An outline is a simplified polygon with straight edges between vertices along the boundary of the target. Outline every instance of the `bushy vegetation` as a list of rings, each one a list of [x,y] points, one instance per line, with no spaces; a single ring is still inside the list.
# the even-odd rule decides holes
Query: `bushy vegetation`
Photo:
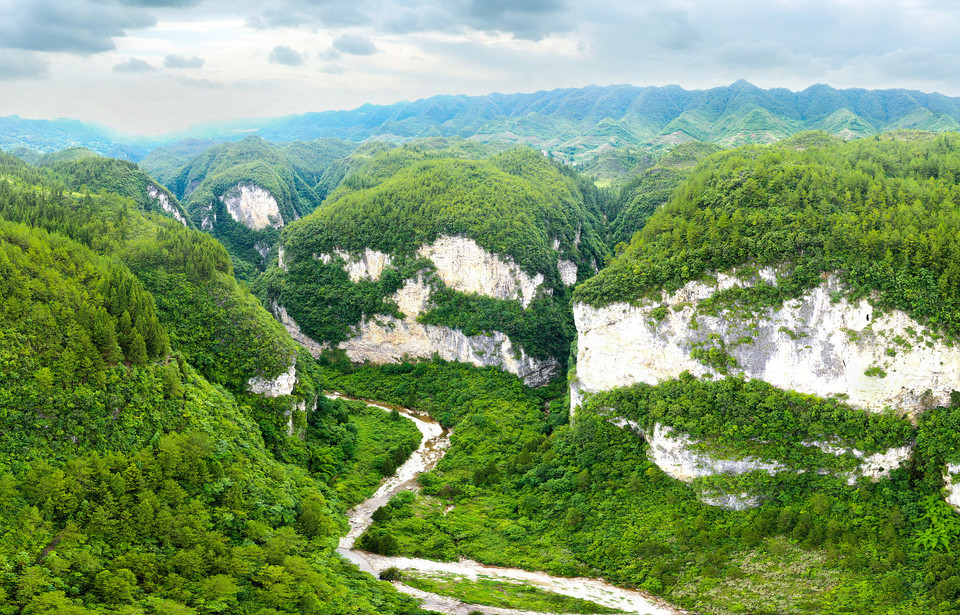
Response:
[[[637,174],[619,190],[618,195],[607,208],[609,235],[608,244],[614,246],[622,242],[629,242],[633,234],[643,228],[650,216],[661,206],[667,202],[674,191],[680,186],[700,160],[721,150],[719,146],[698,142],[677,144],[666,153],[653,165]]]
[[[463,143],[437,150],[426,144],[391,149],[375,155],[345,180],[318,211],[284,229],[282,240],[286,272],[270,269],[258,283],[258,293],[265,302],[279,302],[307,335],[318,341],[337,343],[348,338],[353,327],[376,314],[399,316],[398,308],[388,298],[408,280],[423,276],[434,287],[431,310],[421,318],[423,322],[451,326],[472,334],[497,330],[507,333],[515,344],[533,356],[565,361],[573,330],[567,292],[559,278],[558,257],[574,261],[585,279],[606,252],[588,205],[597,198],[596,189],[530,150],[516,150],[481,161],[449,156],[471,151]],[[489,252],[515,260],[529,275],[543,274],[550,294],[543,294],[525,310],[517,301],[467,295],[445,287],[441,281],[430,276],[432,265],[416,257],[417,249],[443,235],[469,236]],[[358,254],[369,248],[389,254],[394,260],[377,281],[350,281],[335,250]]]
[[[54,170],[66,181],[69,188],[75,191],[88,190],[94,192],[105,192],[129,198],[135,202],[141,211],[167,216],[173,215],[161,206],[158,199],[165,197],[169,208],[173,209],[179,216],[181,221],[190,224],[187,214],[175,196],[159,182],[153,179],[138,168],[136,164],[123,160],[94,156],[83,156],[76,158],[53,155],[47,155],[40,160],[40,164]]]
[[[67,191],[58,175],[52,176],[8,156],[0,156],[0,214],[4,218],[70,237],[100,254],[116,258],[134,272],[144,288],[152,294],[160,320],[171,336],[174,348],[206,377],[237,392],[244,391],[251,377],[272,378],[287,370],[296,353],[296,346],[283,329],[234,278],[230,257],[216,240],[169,219],[144,215],[128,200],[109,193],[80,195]]]
[[[822,271],[837,271],[855,298],[877,292],[877,306],[900,308],[916,319],[955,333],[960,332],[960,210],[956,208],[960,162],[960,136],[898,133],[879,138],[846,143],[821,133],[806,133],[772,146],[739,148],[706,159],[668,204],[655,213],[623,254],[601,274],[578,288],[577,299],[596,305],[616,301],[632,301],[664,289],[675,289],[688,280],[745,263],[783,266],[787,294],[795,295],[819,283]]]
[[[0,431],[0,613],[102,614],[315,613],[418,614],[417,602],[359,572],[335,553],[345,507],[372,494],[380,477],[415,448],[420,436],[408,422],[319,398],[319,367],[233,278],[229,255],[217,241],[171,220],[141,213],[131,200],[110,193],[76,194],[64,187],[64,176],[0,155]],[[273,377],[295,361],[298,379],[293,395],[269,398],[245,392],[250,376]],[[298,426],[303,439],[288,435],[288,414],[297,406],[317,403],[306,424]]]
[[[953,411],[945,409],[921,421],[916,441],[929,443],[909,466],[876,483],[862,482],[851,488],[844,480],[809,472],[781,482],[759,508],[736,513],[698,503],[691,488],[669,478],[647,459],[644,440],[589,411],[578,415],[572,427],[555,420],[564,400],[551,400],[549,414],[543,413],[543,398],[500,371],[439,362],[360,369],[335,379],[336,384],[357,394],[378,396],[429,410],[453,429],[452,448],[434,471],[421,477],[422,496],[396,496],[367,535],[400,554],[451,560],[463,555],[491,564],[527,567],[567,575],[601,576],[623,585],[638,586],[699,612],[722,613],[844,612],[896,614],[951,613],[960,610],[960,586],[951,579],[960,572],[950,553],[960,546],[960,523],[939,492],[943,454],[952,454]],[[751,388],[733,380],[681,391],[682,381],[650,394],[690,409],[683,397],[722,400],[724,405],[703,404],[699,420],[703,434],[725,432],[719,439],[741,440],[724,421],[754,412],[756,438],[774,437],[790,446],[835,428],[837,434],[868,448],[872,438],[895,440],[880,428],[886,417],[859,417],[836,402],[798,397],[759,385]],[[745,406],[750,391],[773,395],[782,407]],[[890,431],[898,437],[911,427],[902,421]],[[934,449],[940,457],[926,461]]]

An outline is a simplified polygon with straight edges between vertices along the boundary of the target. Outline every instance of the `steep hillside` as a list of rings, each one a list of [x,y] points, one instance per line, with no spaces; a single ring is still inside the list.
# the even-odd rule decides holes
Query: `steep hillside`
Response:
[[[261,296],[300,341],[316,351],[339,346],[355,361],[391,362],[404,355],[427,356],[437,353],[449,359],[501,366],[535,384],[541,384],[558,373],[567,356],[572,331],[568,303],[569,287],[595,273],[606,251],[583,201],[590,186],[578,183],[538,153],[519,149],[481,161],[447,157],[444,151],[405,147],[378,154],[342,183],[319,210],[283,231],[279,266],[263,276]]]
[[[70,149],[63,153],[57,153],[44,156],[37,162],[41,166],[50,168],[67,180],[69,188],[78,191],[85,187],[90,191],[102,191],[130,198],[137,204],[141,211],[169,216],[186,226],[193,226],[179,200],[161,183],[140,170],[136,164],[127,161],[90,155],[83,155],[83,150],[78,154],[70,155]]]
[[[736,149],[707,158],[610,266],[576,290],[578,356],[571,397],[588,412],[611,413],[639,431],[650,442],[650,456],[670,475],[693,483],[704,498],[731,506],[754,505],[798,472],[827,471],[852,483],[861,478],[882,479],[913,455],[909,423],[933,407],[950,407],[952,391],[960,390],[960,354],[955,343],[960,330],[959,210],[960,137],[909,132],[847,143],[820,133],[804,133],[773,146]],[[934,451],[930,464],[954,468],[960,459],[951,448]],[[722,398],[715,387],[755,387],[776,387]],[[775,402],[776,391],[796,391],[803,395]],[[871,427],[855,409],[871,410]]]
[[[211,147],[192,159],[169,181],[169,187],[184,203],[194,223],[222,241],[233,257],[241,274],[246,277],[266,263],[276,244],[280,228],[314,210],[322,200],[313,189],[328,166],[352,150],[353,145],[333,140],[291,144],[281,149],[256,137],[249,137],[238,143],[225,143]]]
[[[0,609],[11,612],[91,614],[113,612],[193,613],[197,612],[423,614],[412,600],[358,572],[335,553],[344,508],[372,492],[379,474],[367,459],[388,454],[382,446],[411,436],[374,417],[353,418],[344,403],[317,400],[318,371],[310,356],[299,357],[287,333],[232,279],[228,255],[214,239],[167,219],[143,215],[129,206],[129,199],[106,193],[77,195],[64,190],[57,176],[0,154],[0,392],[0,560],[8,563],[0,585]],[[293,425],[295,407],[316,406],[307,421],[302,412]],[[377,441],[368,437],[371,430],[385,432]]]
[[[0,156],[0,216],[71,237],[100,254],[115,257],[131,269],[155,300],[160,320],[170,335],[171,346],[207,379],[223,386],[236,395],[250,395],[250,404],[265,407],[264,420],[290,431],[304,429],[305,416],[302,411],[317,398],[313,378],[304,367],[301,379],[297,374],[297,345],[248,292],[241,288],[233,277],[230,257],[216,240],[169,219],[147,216],[130,207],[130,200],[105,192],[97,194],[73,194],[62,189],[62,177],[26,165],[14,157]],[[279,415],[265,410],[272,405]],[[268,403],[262,397],[277,398]]]
[[[608,216],[613,217],[608,221],[609,231],[608,245],[614,246],[621,242],[628,242],[635,231],[641,230],[650,216],[659,207],[666,203],[675,190],[686,178],[701,159],[722,150],[718,145],[696,142],[677,145],[666,153],[653,165],[637,174],[621,188],[617,197],[608,207]]]

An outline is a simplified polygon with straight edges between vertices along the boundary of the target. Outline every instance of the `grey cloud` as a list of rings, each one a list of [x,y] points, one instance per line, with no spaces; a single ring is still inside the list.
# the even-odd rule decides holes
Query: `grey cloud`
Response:
[[[186,69],[201,68],[205,63],[204,59],[195,56],[193,57],[187,57],[174,54],[168,54],[165,58],[163,63],[164,67],[174,69]]]
[[[153,16],[138,8],[87,0],[60,2],[56,0],[11,0],[4,9],[4,17],[0,27],[0,47],[38,51],[51,51],[76,53],[85,55],[115,49],[113,38],[124,36],[127,29],[153,26],[156,22]]]
[[[509,33],[518,38],[530,40],[539,40],[551,34],[570,30],[573,26],[562,0],[527,0],[523,2],[512,0],[469,0],[465,16],[467,25],[480,30]]]
[[[691,24],[687,13],[680,11],[659,11],[651,14],[648,28],[656,33],[655,39],[658,44],[665,48],[678,50],[692,48],[702,37],[701,33]]]
[[[263,29],[323,25],[332,27],[341,26],[365,26],[373,24],[373,19],[362,11],[363,0],[355,0],[351,2],[339,2],[335,0],[276,0],[256,15],[247,18],[246,23],[250,28]]]
[[[117,64],[113,68],[113,72],[132,73],[146,73],[153,72],[157,70],[154,66],[144,60],[139,58],[132,57],[125,61]]]
[[[4,81],[37,78],[45,76],[49,67],[49,62],[41,58],[35,53],[12,50],[5,50],[0,53],[0,81]]]
[[[459,27],[451,17],[449,11],[433,6],[401,7],[395,14],[386,16],[383,21],[382,28],[386,32],[394,34],[407,34],[426,31],[448,31]]]
[[[333,41],[332,47],[336,50],[343,53],[353,55],[370,55],[376,53],[378,50],[374,43],[366,36],[358,35],[346,34],[339,37]]]
[[[303,64],[305,58],[302,54],[288,46],[278,45],[271,50],[269,57],[269,62],[276,64],[291,66],[299,66]]]
[[[341,74],[345,73],[344,67],[338,64],[334,63],[328,63],[321,68],[321,72],[329,74]]]
[[[318,53],[318,57],[322,60],[326,60],[331,61],[336,60],[342,57],[341,53],[333,48],[328,49],[328,50]]]
[[[960,56],[950,53],[921,48],[912,48],[908,49],[900,49],[887,53],[876,59],[876,65],[880,73],[886,76],[910,81],[927,80],[953,80],[960,70]]]

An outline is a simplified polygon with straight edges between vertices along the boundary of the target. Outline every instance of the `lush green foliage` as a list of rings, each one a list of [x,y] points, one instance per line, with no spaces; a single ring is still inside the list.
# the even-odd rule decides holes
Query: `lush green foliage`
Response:
[[[686,178],[701,159],[720,150],[718,146],[697,142],[676,145],[659,159],[656,164],[644,170],[621,188],[618,196],[608,208],[608,222],[610,230],[608,243],[613,246],[621,242],[629,242],[633,234],[643,228],[647,220],[657,208],[666,203],[675,190]]]
[[[136,453],[81,456],[60,467],[40,461],[18,476],[2,475],[0,494],[0,556],[6,567],[0,583],[0,608],[6,613],[49,613],[83,615],[98,613],[325,613],[418,613],[413,600],[395,593],[389,585],[371,582],[333,552],[341,528],[317,484],[295,468],[278,464],[258,450],[243,429],[256,428],[244,423],[230,428],[223,422],[212,437],[203,433],[170,434]]]
[[[425,323],[451,326],[472,334],[501,330],[530,355],[565,361],[573,330],[566,290],[559,278],[558,257],[576,262],[584,279],[606,253],[588,205],[598,198],[594,186],[529,150],[516,150],[481,161],[452,157],[473,151],[460,142],[436,150],[428,143],[392,149],[375,155],[343,182],[321,209],[285,229],[282,238],[286,274],[278,269],[268,271],[257,284],[258,293],[265,303],[277,301],[313,340],[337,343],[347,339],[353,326],[376,314],[400,316],[389,296],[401,288],[406,280],[423,276],[433,287],[431,310],[420,318]],[[440,280],[430,275],[431,263],[415,258],[417,249],[443,235],[467,235],[490,252],[513,259],[530,274],[542,273],[552,294],[541,296],[526,310],[517,302],[464,294],[445,287]],[[360,254],[368,248],[387,253],[394,260],[377,281],[350,281],[339,257],[319,259],[322,254],[331,257],[336,249]]]
[[[960,212],[955,203],[960,201],[960,136],[903,134],[846,143],[819,133],[803,134],[773,146],[736,149],[707,158],[670,202],[654,214],[623,255],[577,291],[578,299],[595,305],[620,300],[631,301],[664,288],[676,288],[688,280],[744,263],[785,265],[785,283],[794,294],[819,283],[821,271],[837,271],[856,297],[878,291],[878,306],[902,308],[914,318],[960,333]]]
[[[436,362],[362,369],[336,378],[337,385],[363,395],[376,395],[432,411],[453,428],[452,447],[435,471],[420,478],[423,496],[395,498],[367,534],[400,553],[442,559],[466,556],[488,563],[532,568],[570,575],[602,576],[621,584],[640,586],[696,611],[717,613],[836,612],[879,613],[951,613],[960,608],[960,585],[951,580],[960,570],[950,554],[960,547],[960,530],[938,490],[942,466],[931,465],[928,475],[899,469],[888,479],[851,488],[843,481],[809,472],[777,484],[776,496],[757,509],[737,513],[699,504],[689,488],[667,477],[647,459],[643,440],[591,413],[578,414],[574,425],[553,430],[539,400],[508,375],[456,364]],[[753,407],[720,409],[741,416],[753,411],[770,429],[795,430],[780,439],[799,439],[822,432],[804,422],[807,399],[767,389],[798,414],[758,411]],[[888,419],[856,417],[840,404],[819,400],[837,419],[837,429],[854,442],[861,436],[853,426],[867,422],[864,439],[887,437],[872,422]],[[926,440],[948,446],[951,424],[938,421],[920,429]],[[743,385],[733,381],[713,387],[731,404],[747,402]],[[705,433],[722,433],[726,426],[720,419],[701,422]]]
[[[96,195],[73,195],[45,173],[8,156],[0,156],[0,172],[6,179],[0,182],[0,216],[68,236],[104,255],[113,255],[133,270],[156,301],[159,318],[171,335],[174,349],[184,354],[189,362],[208,378],[227,386],[236,392],[245,390],[247,381],[254,376],[271,378],[287,370],[296,353],[296,346],[283,329],[234,278],[229,255],[216,240],[171,220],[142,214],[127,200],[108,193]]]
[[[579,262],[578,256],[603,257],[603,248],[576,199],[576,188],[549,162],[530,150],[517,150],[483,161],[476,161],[434,157],[414,148],[399,148],[377,155],[366,168],[346,179],[342,187],[329,197],[323,208],[284,231],[283,245],[293,261],[341,248],[354,253],[368,247],[385,253],[412,255],[420,245],[434,241],[440,234],[469,236],[490,252],[511,256],[529,273],[548,272],[556,265],[556,253],[550,245],[553,238],[560,239],[560,254]],[[573,240],[583,225],[582,247],[578,249]]]
[[[229,191],[243,185],[253,185],[269,192],[277,204],[283,222],[288,223],[312,211],[322,200],[313,189],[327,166],[353,149],[350,144],[333,140],[324,140],[307,143],[296,142],[280,148],[257,137],[247,137],[244,141],[224,143],[205,148],[181,167],[168,185],[184,202],[194,223],[210,232],[223,242],[238,265],[238,275],[250,277],[265,264],[278,239],[278,231],[272,227],[256,231],[233,219],[222,200]],[[162,173],[168,172],[169,159],[161,157],[157,162]]]
[[[824,452],[812,444],[818,442],[842,449],[857,449],[867,456],[905,445],[913,438],[913,427],[908,419],[891,414],[872,414],[849,406],[835,399],[826,399],[780,389],[761,381],[730,377],[715,381],[698,379],[685,372],[679,379],[662,382],[655,386],[641,383],[592,395],[583,406],[583,412],[628,419],[645,431],[652,431],[656,424],[665,425],[704,443],[701,447],[736,458],[748,457],[782,463],[788,467],[808,471],[853,469],[861,460],[849,453],[835,455]]]
[[[164,215],[172,215],[160,204],[159,199],[165,197],[168,207],[173,209],[185,223],[189,221],[186,212],[173,194],[159,183],[143,172],[134,163],[117,159],[94,156],[87,156],[74,159],[55,159],[45,156],[41,161],[41,165],[48,166],[65,178],[70,189],[80,192],[85,186],[89,191],[111,193],[132,199],[142,211]]]

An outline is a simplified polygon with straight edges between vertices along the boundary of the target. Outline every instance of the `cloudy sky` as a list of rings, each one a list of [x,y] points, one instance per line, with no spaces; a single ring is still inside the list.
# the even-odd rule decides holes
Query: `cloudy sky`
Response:
[[[0,114],[37,118],[73,117],[140,134],[159,134],[214,120],[278,115],[412,100],[437,94],[473,94],[523,92],[591,84],[680,85],[689,89],[726,85],[742,77],[762,87],[786,87],[797,90],[818,82],[840,87],[903,87],[960,96],[960,5],[950,0],[235,0],[0,0]]]

